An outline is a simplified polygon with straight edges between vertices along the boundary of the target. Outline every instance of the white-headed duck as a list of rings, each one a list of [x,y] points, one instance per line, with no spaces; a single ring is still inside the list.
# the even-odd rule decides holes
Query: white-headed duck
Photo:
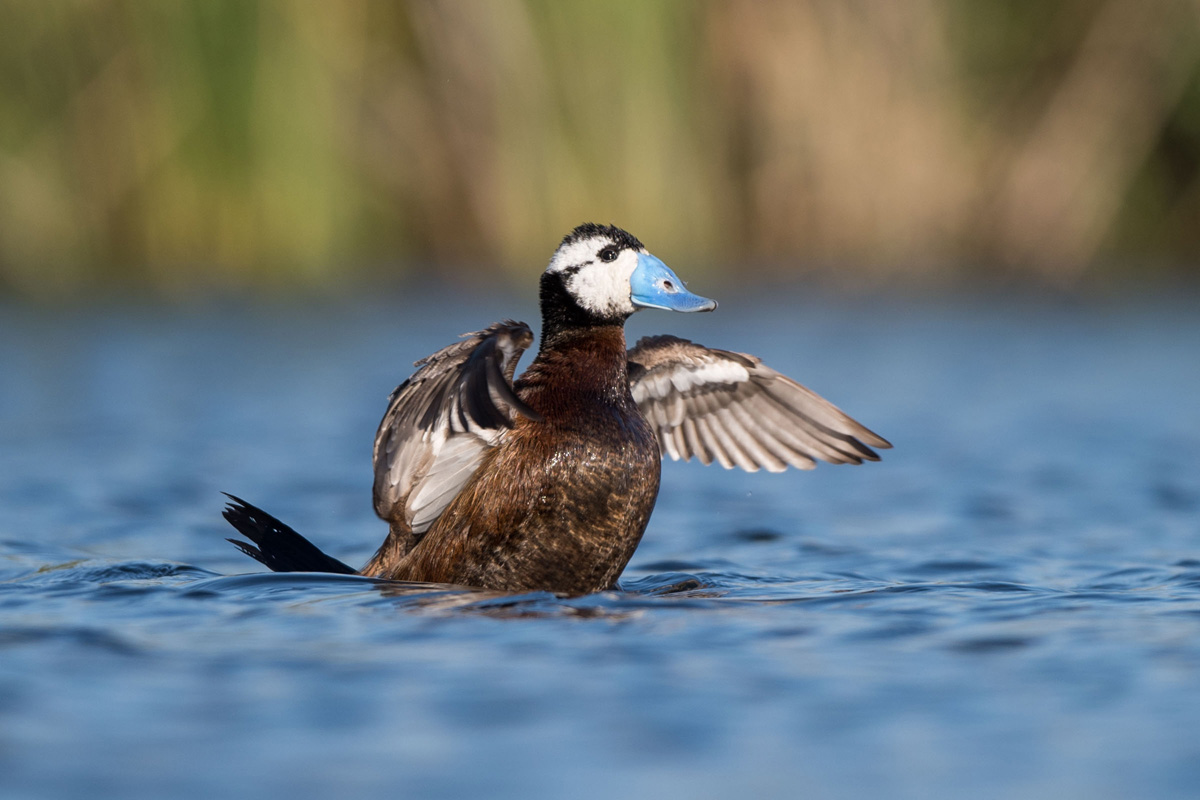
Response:
[[[585,223],[563,238],[541,279],[542,342],[533,364],[514,382],[516,363],[535,338],[526,324],[507,320],[472,334],[416,363],[418,370],[392,393],[374,444],[374,503],[377,514],[391,525],[386,541],[360,571],[327,555],[275,518],[235,497],[223,516],[252,543],[229,540],[274,571],[324,571],[516,592],[544,590],[575,596],[613,587],[644,533],[659,490],[661,455],[750,470],[812,469],[817,459],[837,464],[879,460],[871,447],[888,448],[890,444],[811,391],[748,355],[709,348],[672,336],[645,337],[627,352],[623,324],[639,308],[711,312],[717,303],[689,292],[676,275],[630,234],[616,227]]]

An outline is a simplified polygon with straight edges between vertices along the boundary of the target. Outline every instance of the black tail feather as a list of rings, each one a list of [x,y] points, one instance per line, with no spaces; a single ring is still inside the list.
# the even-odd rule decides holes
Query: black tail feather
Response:
[[[326,554],[290,527],[264,511],[231,494],[224,493],[231,501],[222,512],[225,519],[253,544],[233,539],[227,539],[246,554],[276,572],[321,572],[343,574],[357,574],[356,570]]]

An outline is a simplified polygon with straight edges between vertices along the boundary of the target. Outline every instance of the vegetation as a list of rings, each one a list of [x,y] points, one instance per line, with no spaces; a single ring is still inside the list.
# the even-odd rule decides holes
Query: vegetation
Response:
[[[672,262],[814,272],[855,284],[961,281],[1001,275],[1068,286],[1123,270],[1139,277],[1164,267],[1195,271],[1200,246],[1200,4],[1189,0],[921,0],[894,2],[699,0],[341,0],[325,3],[278,0],[7,0],[0,9],[0,290],[31,297],[79,294],[116,285],[174,294],[241,287],[318,288],[379,273],[500,270],[523,275],[539,270],[561,233],[583,220],[623,223]]]

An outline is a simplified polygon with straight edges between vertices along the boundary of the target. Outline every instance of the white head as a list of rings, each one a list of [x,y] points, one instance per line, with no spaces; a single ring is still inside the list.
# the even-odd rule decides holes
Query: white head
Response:
[[[657,258],[649,254],[638,239],[620,228],[587,223],[578,227],[565,237],[554,254],[545,275],[557,277],[568,295],[581,310],[598,319],[623,319],[639,309],[648,307],[682,311],[701,311],[715,309],[716,303],[687,292],[682,281]]]

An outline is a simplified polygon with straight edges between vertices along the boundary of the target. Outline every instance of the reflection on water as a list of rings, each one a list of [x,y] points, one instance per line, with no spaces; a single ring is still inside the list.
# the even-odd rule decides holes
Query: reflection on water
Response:
[[[402,792],[407,796],[591,797],[686,792],[703,797],[777,796],[1191,797],[1200,773],[1200,481],[1196,303],[1060,308],[1019,303],[840,303],[724,297],[720,313],[699,319],[639,314],[630,335],[671,331],[714,346],[753,352],[824,394],[896,444],[880,464],[768,475],[671,464],[646,539],[616,591],[570,600],[543,593],[514,596],[344,576],[268,574],[224,542],[221,489],[267,508],[348,564],[364,562],[386,531],[370,510],[370,441],[388,392],[414,361],[464,331],[513,313],[536,319],[525,301],[417,298],[350,308],[58,314],[6,308],[0,323],[0,794],[7,796],[187,797]]]

